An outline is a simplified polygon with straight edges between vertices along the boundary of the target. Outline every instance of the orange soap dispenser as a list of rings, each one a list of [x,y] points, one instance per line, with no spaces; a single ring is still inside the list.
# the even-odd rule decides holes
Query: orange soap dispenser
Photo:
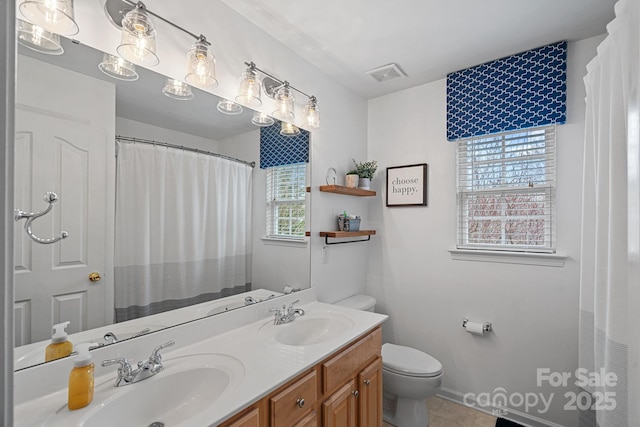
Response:
[[[69,376],[68,393],[68,408],[71,410],[80,409],[90,404],[93,399],[94,391],[94,365],[92,362],[92,356],[89,351],[90,346],[94,343],[82,343],[77,346],[78,355],[74,358],[74,367],[71,371]]]
[[[52,336],[51,343],[45,348],[45,361],[49,361],[69,356],[73,350],[73,344],[68,340],[66,331],[65,330],[70,322],[68,321],[53,325],[54,332]]]

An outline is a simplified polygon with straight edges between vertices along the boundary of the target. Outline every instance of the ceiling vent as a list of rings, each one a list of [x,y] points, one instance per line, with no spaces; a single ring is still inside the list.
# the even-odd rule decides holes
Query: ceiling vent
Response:
[[[365,72],[379,82],[384,82],[401,78],[407,77],[406,73],[395,63],[391,63]]]

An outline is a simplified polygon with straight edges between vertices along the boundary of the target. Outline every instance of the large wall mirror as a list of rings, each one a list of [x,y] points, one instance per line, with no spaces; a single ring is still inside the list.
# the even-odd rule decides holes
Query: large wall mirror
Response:
[[[271,298],[290,290],[310,286],[310,252],[308,242],[265,238],[267,210],[265,170],[259,168],[260,129],[251,123],[253,112],[245,108],[242,114],[228,116],[217,111],[218,97],[193,88],[193,100],[175,100],[161,93],[168,78],[137,66],[137,81],[118,81],[100,72],[97,65],[103,61],[103,53],[86,46],[62,39],[63,55],[44,55],[19,45],[16,106],[16,207],[28,213],[45,209],[44,192],[57,192],[59,199],[48,214],[33,221],[32,234],[48,239],[65,229],[70,237],[46,246],[32,241],[24,232],[24,221],[16,222],[14,255],[16,260],[15,291],[16,346],[15,367],[21,369],[44,362],[44,347],[50,342],[52,324],[70,321],[67,331],[73,344],[88,341],[106,345],[115,340],[104,336],[109,332],[121,340]],[[127,153],[133,164],[121,163],[122,147],[139,144],[149,149],[179,150],[162,144],[181,146],[194,156],[203,156],[202,151],[220,154],[214,158],[226,161],[231,170],[206,182],[196,181],[187,188],[216,184],[217,205],[197,197],[189,199],[181,188],[183,177],[164,155],[135,164],[137,153]],[[151,308],[132,305],[115,316],[119,305],[113,283],[125,273],[139,293],[154,292],[144,288],[145,279],[152,287],[168,277],[188,288],[195,270],[217,282],[230,278],[231,285],[221,283],[205,293],[196,289],[174,298],[170,288],[166,300],[152,303]],[[189,235],[170,235],[173,228],[145,222],[146,209],[162,212],[162,218],[172,216],[189,225]],[[207,249],[212,236],[224,240],[229,254],[224,262],[233,264],[238,274],[202,262],[198,249],[208,258],[218,258],[218,249]],[[135,236],[144,236],[167,233],[165,246],[137,250]],[[230,198],[240,191],[227,181],[227,176],[242,173],[250,178],[236,185],[250,190],[244,203]],[[131,271],[132,258],[146,260],[147,278],[138,280],[141,271]],[[230,220],[246,222],[248,233],[236,233]],[[149,200],[137,208],[122,207],[127,197],[135,202]],[[310,198],[307,192],[305,227],[309,231]],[[137,164],[133,179],[123,171]],[[257,163],[254,168],[228,158]],[[195,256],[185,262],[182,255],[195,251]],[[249,248],[240,255],[233,246]],[[164,257],[160,267],[156,260],[160,251]],[[194,167],[212,167],[196,161]],[[308,163],[305,174],[310,176]]]

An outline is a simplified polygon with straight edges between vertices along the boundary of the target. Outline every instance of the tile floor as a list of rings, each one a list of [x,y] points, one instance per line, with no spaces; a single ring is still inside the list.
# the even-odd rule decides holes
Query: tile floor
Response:
[[[496,417],[484,413],[450,401],[434,396],[427,399],[427,406],[429,414],[429,423],[428,427],[494,427],[496,422]],[[392,425],[385,422],[383,427],[393,427]]]

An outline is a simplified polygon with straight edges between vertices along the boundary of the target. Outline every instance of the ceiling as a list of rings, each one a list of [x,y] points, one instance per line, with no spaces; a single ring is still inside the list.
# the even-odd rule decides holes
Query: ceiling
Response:
[[[443,78],[448,73],[561,40],[573,41],[606,33],[606,23],[614,18],[614,0],[407,0],[403,1],[375,0],[220,0],[225,4],[268,33],[346,87],[368,99]],[[391,63],[397,63],[409,77],[379,83],[364,72]]]

